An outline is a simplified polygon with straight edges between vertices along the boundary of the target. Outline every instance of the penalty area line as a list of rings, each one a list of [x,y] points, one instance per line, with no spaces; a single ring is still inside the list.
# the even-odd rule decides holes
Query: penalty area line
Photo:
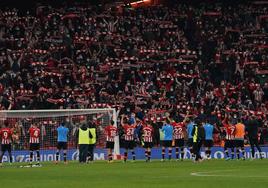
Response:
[[[228,175],[224,174],[226,175],[222,174],[223,175],[219,174],[217,174],[215,173],[222,172],[232,172],[236,170],[214,170],[216,171],[212,171],[198,172],[194,172],[190,173],[191,176],[204,177],[230,177],[234,176],[232,174]]]
[[[260,176],[254,175],[256,176],[250,175],[239,175],[238,173],[238,175],[234,173],[230,174],[218,174],[216,173],[225,172],[234,172],[238,170],[233,169],[235,170],[222,170],[212,171],[194,172],[190,173],[191,176],[202,177],[227,177],[244,178],[268,178],[268,176]]]

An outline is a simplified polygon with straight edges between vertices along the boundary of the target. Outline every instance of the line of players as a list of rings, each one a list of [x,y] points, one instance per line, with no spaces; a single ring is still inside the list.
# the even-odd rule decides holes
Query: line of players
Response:
[[[29,137],[29,148],[30,152],[29,165],[32,166],[33,164],[33,160],[34,152],[36,152],[36,162],[35,166],[40,166],[40,140],[41,132],[39,127],[38,129],[38,124],[36,123],[32,123],[31,126],[28,131]],[[8,127],[8,122],[6,121],[2,124],[2,128],[0,130],[1,145],[0,162],[0,168],[2,165],[2,160],[5,153],[6,152],[8,152],[9,156],[9,162],[12,163],[13,161],[11,152],[12,146],[12,137],[13,133],[12,129]],[[59,159],[59,151],[63,149],[63,153],[64,163],[67,164],[67,149],[68,135],[69,129],[63,126],[65,125],[62,124],[61,123],[57,129],[57,141],[56,161],[54,162],[58,163]]]
[[[12,163],[13,161],[12,157],[11,152],[12,137],[13,133],[12,129],[8,127],[8,122],[6,121],[2,124],[2,128],[0,129],[1,145],[0,165],[1,167],[2,165],[2,159],[6,151],[9,155],[9,162]],[[32,164],[34,152],[36,152],[37,165],[40,165],[40,130],[36,125],[34,122],[31,127],[30,127],[28,131],[30,138],[29,136],[29,140],[30,160],[30,164]]]
[[[213,133],[217,128],[205,121],[198,123],[186,116],[184,120],[181,122],[167,118],[160,131],[162,146],[162,161],[165,160],[166,149],[168,149],[168,159],[171,160],[172,152],[172,148],[175,147],[176,160],[183,160],[185,143],[186,138],[188,139],[187,146],[188,146],[193,157],[198,161],[200,160],[199,154],[201,145],[203,144],[205,148],[206,158],[211,159],[211,148],[213,145]],[[145,149],[145,156],[147,162],[151,160],[151,149],[153,146],[154,129],[150,120],[146,119],[144,121],[137,124],[135,120],[134,121],[122,116],[121,121],[121,125],[124,131],[124,146],[125,150],[124,155],[124,162],[127,161],[129,151],[131,151],[133,162],[136,158],[134,149],[136,145],[135,136],[135,130],[137,126],[141,126],[142,138],[142,144]],[[226,156],[226,160],[234,159],[235,147],[236,149],[236,156],[238,160],[242,153],[242,159],[245,159],[244,138],[245,138],[246,130],[245,125],[239,121],[234,125],[231,121],[225,120],[222,122],[224,127],[223,132],[225,144],[224,149]],[[32,164],[34,151],[36,153],[37,165],[40,165],[40,130],[34,122],[28,130],[29,136],[30,164]],[[10,162],[12,162],[11,150],[12,136],[12,130],[8,126],[6,121],[0,130],[1,146],[0,165],[2,165],[2,159],[5,152],[9,152]],[[56,164],[59,160],[59,150],[63,150],[64,162],[67,163],[67,146],[69,129],[60,124],[61,125],[57,128],[58,138],[58,142],[56,156]],[[112,151],[114,147],[114,142],[115,138],[118,134],[118,129],[114,125],[113,120],[110,125],[105,128],[106,138],[107,158],[110,163],[113,159]],[[258,144],[258,140],[256,131],[247,129],[252,152],[252,159],[255,155],[254,145],[256,147],[261,154],[261,149]],[[195,130],[199,130],[199,134],[196,134]],[[230,156],[229,148],[232,151]]]
[[[192,121],[187,115],[184,120],[181,122],[167,118],[160,130],[160,138],[162,145],[162,157],[161,161],[165,161],[166,149],[168,149],[168,159],[171,160],[173,146],[175,148],[176,160],[183,160],[184,156],[184,149],[185,145],[189,147],[192,157],[197,161],[201,161],[202,159],[200,155],[200,149],[203,144],[205,148],[206,159],[211,159],[211,149],[213,146],[213,133],[216,131],[221,133],[221,139],[224,140],[224,151],[226,160],[235,159],[235,148],[236,150],[236,158],[245,160],[245,150],[244,146],[245,136],[247,136],[251,145],[252,159],[255,155],[255,151],[254,147],[256,147],[260,154],[260,158],[263,158],[261,149],[258,143],[258,126],[252,121],[255,117],[249,117],[248,126],[247,128],[239,118],[236,123],[232,123],[231,120],[226,119],[222,122],[223,128],[222,130],[211,124],[206,120],[202,121],[198,119]],[[136,127],[141,126],[142,138],[142,144],[145,149],[145,156],[147,162],[151,160],[151,149],[153,146],[154,129],[150,120],[146,119],[138,125],[134,119],[134,121],[122,116],[121,121],[121,125],[124,131],[124,146],[125,150],[124,155],[124,162],[127,161],[129,150],[132,155],[132,161],[135,161],[136,158],[134,149],[136,145],[135,136],[135,131]],[[114,137],[118,134],[118,130],[112,125],[106,127],[107,143],[106,147],[108,148],[108,161],[112,161],[112,151],[114,144]],[[185,143],[186,138],[188,140],[186,144]]]

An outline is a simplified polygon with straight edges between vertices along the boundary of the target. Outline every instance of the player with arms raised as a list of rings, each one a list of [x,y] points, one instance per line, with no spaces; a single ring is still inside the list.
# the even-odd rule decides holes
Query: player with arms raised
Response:
[[[234,154],[235,142],[234,138],[235,140],[235,131],[236,127],[228,120],[226,118],[223,122],[225,136],[225,140],[224,149],[226,156],[226,160],[234,159]],[[227,149],[231,148],[231,159],[229,155],[229,150]]]
[[[133,162],[134,162],[136,158],[134,148],[135,146],[134,133],[136,125],[136,122],[133,123],[133,122],[128,121],[126,117],[122,115],[121,124],[124,130],[125,149],[124,156],[124,162],[126,162],[128,157],[128,150],[131,150]]]
[[[10,128],[8,128],[7,123],[8,122],[4,122],[3,126],[0,130],[1,144],[1,149],[0,162],[0,166],[2,166],[2,159],[6,151],[7,151],[9,155],[10,163],[12,163],[11,147],[12,137],[12,132]]]
[[[39,152],[40,148],[40,129],[38,128],[36,123],[33,123],[29,129],[30,138],[29,143],[30,141],[30,164],[32,167],[33,155],[34,151],[36,152],[37,158],[37,164],[39,167],[40,163],[40,150]]]
[[[105,127],[106,141],[106,145],[108,157],[108,163],[112,162],[113,160],[112,151],[114,148],[114,138],[118,135],[118,131],[116,127],[114,126],[114,122],[115,121],[111,120],[111,124],[109,126]]]
[[[186,117],[185,120],[183,122],[179,122],[178,119],[174,120],[176,121],[172,123],[173,129],[173,138],[175,142],[175,147],[176,159],[178,162],[179,158],[179,150],[180,148],[181,159],[180,157],[181,161],[182,161],[184,157],[184,141],[186,129],[185,130],[185,125]]]
[[[153,132],[154,130],[152,126],[151,127],[151,122],[148,122],[148,118],[147,120],[146,118],[142,128],[143,138],[144,145],[145,151],[146,162],[150,162],[151,158],[151,149],[153,146]]]

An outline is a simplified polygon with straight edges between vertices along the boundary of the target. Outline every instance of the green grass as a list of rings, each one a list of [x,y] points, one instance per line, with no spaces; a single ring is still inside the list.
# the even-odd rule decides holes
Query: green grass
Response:
[[[238,188],[268,188],[268,160],[242,161],[231,161],[217,160],[205,161],[201,163],[194,164],[191,160],[180,162],[168,162],[152,161],[150,164],[143,161],[138,161],[135,163],[128,162],[125,164],[121,162],[115,162],[111,164],[104,162],[95,162],[92,164],[83,165],[73,162],[67,165],[60,164],[56,165],[51,163],[44,163],[42,168],[15,168],[17,164],[10,166],[6,164],[3,168],[0,168],[0,187],[39,188],[76,188],[95,187],[100,188],[104,187],[111,188],[115,187],[118,188],[159,188],[186,188],[190,187],[199,188],[203,187],[227,188],[231,187]]]

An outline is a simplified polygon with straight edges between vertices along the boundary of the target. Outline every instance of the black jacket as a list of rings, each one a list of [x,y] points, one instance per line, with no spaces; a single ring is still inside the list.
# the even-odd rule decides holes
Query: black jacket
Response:
[[[253,120],[249,120],[245,123],[246,125],[246,130],[248,133],[249,138],[254,139],[258,138],[258,129],[260,125],[260,123],[255,119],[251,119]]]
[[[191,136],[194,136],[196,131],[196,126],[198,130],[197,135],[197,141],[200,141],[205,140],[205,130],[203,126],[200,126],[194,125],[194,127],[191,134],[193,135]]]

